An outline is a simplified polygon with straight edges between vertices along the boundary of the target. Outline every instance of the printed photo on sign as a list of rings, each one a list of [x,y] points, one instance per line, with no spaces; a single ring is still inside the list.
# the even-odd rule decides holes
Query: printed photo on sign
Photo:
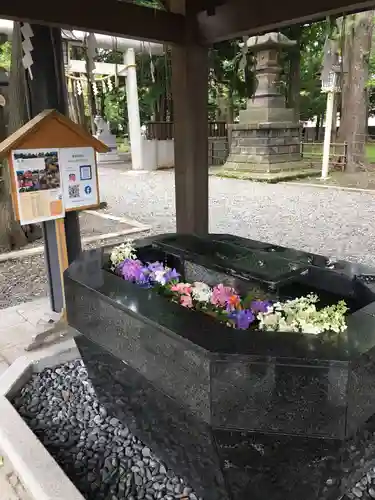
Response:
[[[14,153],[14,158],[17,180],[17,188],[19,193],[28,192],[34,192],[44,190],[55,189],[60,188],[60,172],[57,151],[45,151],[47,152],[35,153]]]
[[[13,150],[12,155],[13,177],[15,182],[18,208],[18,213],[20,221],[22,225],[37,223],[64,217],[65,211],[63,198],[62,183],[59,158],[59,149],[53,148],[45,149],[31,149]]]

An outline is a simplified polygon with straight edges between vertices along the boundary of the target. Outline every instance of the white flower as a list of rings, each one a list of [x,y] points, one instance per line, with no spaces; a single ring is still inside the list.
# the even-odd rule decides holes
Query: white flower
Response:
[[[281,313],[277,312],[273,312],[275,313],[260,313],[258,314],[258,318],[260,322],[260,328],[265,330],[268,331],[275,331],[279,329],[279,325],[281,317]]]
[[[320,333],[323,331],[320,326],[316,325],[315,325],[312,323],[308,323],[300,321],[300,323],[299,325],[302,333],[312,334],[316,334],[315,335]]]
[[[258,317],[261,329],[265,330],[302,332],[303,333],[316,335],[325,331],[332,331],[336,333],[344,332],[346,328],[345,315],[348,309],[344,301],[340,301],[338,304],[330,306],[317,310],[316,304],[319,300],[317,294],[309,294],[307,296],[285,301],[284,303],[278,302],[269,307],[267,313],[260,313]]]
[[[122,262],[127,259],[135,260],[137,258],[136,251],[133,245],[133,240],[129,240],[124,243],[115,247],[114,248],[111,253],[110,258],[112,265],[112,269],[114,269]]]
[[[166,278],[165,276],[166,270],[164,269],[160,270],[156,270],[153,274],[153,277],[154,281],[162,285],[165,285],[166,283]]]
[[[193,284],[192,293],[193,299],[199,302],[209,302],[211,298],[212,293],[212,289],[206,283],[200,282],[194,282]]]

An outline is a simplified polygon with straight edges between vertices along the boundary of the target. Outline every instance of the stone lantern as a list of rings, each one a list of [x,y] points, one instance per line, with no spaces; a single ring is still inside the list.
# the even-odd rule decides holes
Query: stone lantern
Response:
[[[339,44],[337,40],[327,39],[324,48],[324,54],[322,68],[321,79],[322,85],[321,90],[323,93],[328,92],[339,92],[341,87],[341,59],[339,55]]]
[[[295,46],[296,42],[279,33],[272,32],[261,36],[250,37],[246,43],[247,49],[255,55],[256,63],[255,71],[257,86],[254,96],[248,100],[246,110],[240,111],[238,124],[231,125],[231,144],[229,157],[223,168],[226,175],[257,180],[274,181],[306,175],[311,175],[312,169],[301,161],[300,146],[300,123],[296,121],[294,109],[286,107],[285,98],[280,89],[280,52]]]

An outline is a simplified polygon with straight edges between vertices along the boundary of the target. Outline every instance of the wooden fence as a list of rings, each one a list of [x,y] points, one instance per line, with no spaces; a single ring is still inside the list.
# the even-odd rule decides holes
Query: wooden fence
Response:
[[[149,122],[145,124],[146,128],[146,138],[150,140],[154,139],[159,140],[169,140],[174,138],[174,131],[173,122],[157,122]],[[228,129],[226,121],[216,121],[214,122],[208,122],[208,136],[211,137],[219,138],[223,137],[226,138],[228,133]]]
[[[313,164],[321,164],[323,157],[323,142],[300,142],[300,150],[301,158],[309,161]],[[330,143],[330,155],[329,162],[331,167],[336,168],[345,169],[347,161],[347,143]]]

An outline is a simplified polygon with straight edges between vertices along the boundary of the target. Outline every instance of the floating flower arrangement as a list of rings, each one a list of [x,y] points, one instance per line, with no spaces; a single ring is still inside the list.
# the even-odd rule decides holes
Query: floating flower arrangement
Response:
[[[339,333],[347,329],[345,318],[348,308],[345,301],[341,300],[337,304],[317,309],[318,296],[313,294],[282,302],[277,301],[263,300],[250,294],[244,297],[239,295],[235,289],[220,283],[213,287],[201,282],[187,283],[180,281],[181,276],[176,270],[168,267],[160,262],[145,263],[138,259],[137,253],[131,240],[114,248],[110,257],[113,271],[119,276],[126,280],[145,288],[153,288],[170,300],[177,303],[186,308],[201,311],[214,317],[230,327],[245,330],[251,327],[266,331],[283,331],[300,332],[308,334],[317,334],[327,331]]]

